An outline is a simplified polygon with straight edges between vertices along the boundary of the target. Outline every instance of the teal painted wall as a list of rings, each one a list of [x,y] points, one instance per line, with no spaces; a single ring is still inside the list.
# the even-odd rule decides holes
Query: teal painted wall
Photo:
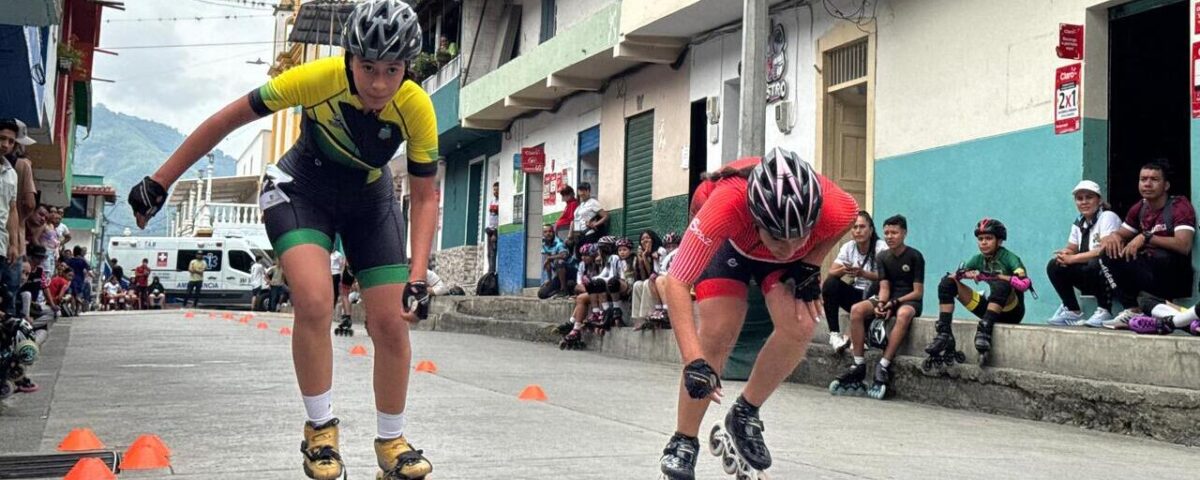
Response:
[[[458,115],[459,109],[459,93],[460,88],[458,79],[456,78],[440,88],[436,91],[431,93],[431,100],[433,104],[435,112],[439,135],[443,134],[447,132],[458,125],[459,121]],[[445,145],[441,147],[445,150]]]
[[[893,214],[905,214],[909,223],[908,243],[921,251],[926,260],[924,316],[935,316],[937,309],[936,286],[941,277],[978,252],[973,235],[974,224],[984,216],[1001,220],[1008,227],[1009,239],[1005,246],[1021,257],[1034,281],[1040,300],[1028,296],[1025,323],[1044,323],[1060,303],[1045,274],[1051,252],[1065,245],[1071,223],[1077,214],[1070,191],[1084,173],[1084,134],[1105,126],[1101,120],[1086,132],[1056,136],[1049,125],[878,160],[875,165],[874,216],[879,224]],[[959,305],[955,312],[955,318],[972,318]]]
[[[468,207],[471,202],[479,200],[469,198],[468,162],[464,161],[446,163],[443,196],[441,249],[445,249],[465,245],[467,236],[466,228]]]

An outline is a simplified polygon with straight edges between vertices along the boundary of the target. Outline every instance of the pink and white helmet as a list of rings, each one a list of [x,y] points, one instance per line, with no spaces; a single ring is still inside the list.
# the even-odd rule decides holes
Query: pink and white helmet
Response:
[[[819,179],[809,163],[793,152],[779,148],[774,148],[762,158],[761,163],[753,169],[748,179],[747,190],[748,206],[757,226],[778,239],[806,237],[816,224],[822,204],[822,192]]]

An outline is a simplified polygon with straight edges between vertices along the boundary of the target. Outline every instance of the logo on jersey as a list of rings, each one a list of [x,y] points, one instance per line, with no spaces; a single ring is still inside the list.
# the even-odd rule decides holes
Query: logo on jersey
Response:
[[[707,237],[705,233],[701,230],[699,218],[693,218],[693,219],[689,226],[689,231],[700,241],[707,246],[712,246],[712,240]]]
[[[726,263],[729,267],[734,268],[738,268],[739,264],[735,258],[729,258]]]
[[[904,264],[903,266],[902,264],[902,271],[906,273],[910,272],[911,269],[909,265],[908,264]]]
[[[392,131],[390,126],[384,125],[380,130],[378,136],[380,140],[389,140],[392,136]]]

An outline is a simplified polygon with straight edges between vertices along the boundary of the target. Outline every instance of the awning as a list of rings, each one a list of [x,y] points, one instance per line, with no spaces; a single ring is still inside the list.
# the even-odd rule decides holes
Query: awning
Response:
[[[72,188],[72,195],[103,196],[107,202],[116,202],[116,192],[114,186],[104,185],[77,185]]]
[[[322,45],[340,46],[341,28],[345,20],[354,7],[354,3],[346,0],[315,0],[301,6],[288,39],[289,42]]]

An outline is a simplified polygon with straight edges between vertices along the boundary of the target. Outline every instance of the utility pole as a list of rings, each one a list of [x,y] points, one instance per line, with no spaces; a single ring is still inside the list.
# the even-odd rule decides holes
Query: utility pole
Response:
[[[741,65],[738,157],[760,156],[765,152],[766,104],[765,60],[768,29],[768,9],[767,0],[744,0]]]

